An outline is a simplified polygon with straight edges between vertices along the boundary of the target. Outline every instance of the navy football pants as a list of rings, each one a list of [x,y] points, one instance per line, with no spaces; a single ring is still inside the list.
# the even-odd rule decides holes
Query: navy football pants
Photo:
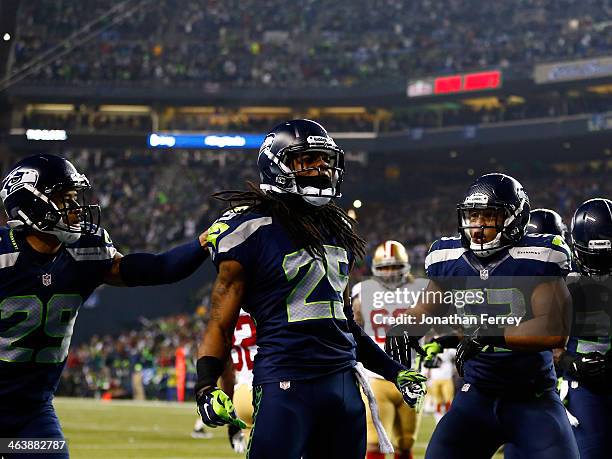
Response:
[[[472,385],[467,391],[458,392],[449,411],[441,420],[434,431],[426,452],[426,459],[489,459],[503,443],[510,444],[514,459],[575,459],[579,457],[575,440],[563,406],[557,394],[553,391],[547,392],[538,398],[520,399],[501,398],[485,394]]]
[[[0,407],[0,436],[4,438],[29,439],[34,439],[39,438],[64,440],[64,436],[53,406],[50,401],[38,407],[26,410],[20,409],[13,409],[6,411]],[[22,454],[4,455],[6,459],[12,458],[19,459],[39,459],[46,457],[57,459],[68,459],[68,453],[46,454]]]
[[[254,425],[249,442],[248,459],[352,459],[361,459],[365,457],[366,449],[366,430],[365,409],[353,370],[347,370],[330,375],[310,380],[290,381],[290,387],[279,382],[256,385],[253,390],[254,418]]]
[[[582,387],[572,388],[570,382],[570,388],[567,396],[568,410],[581,422],[578,427],[573,429],[577,442],[581,459],[612,459],[612,395],[598,395]]]

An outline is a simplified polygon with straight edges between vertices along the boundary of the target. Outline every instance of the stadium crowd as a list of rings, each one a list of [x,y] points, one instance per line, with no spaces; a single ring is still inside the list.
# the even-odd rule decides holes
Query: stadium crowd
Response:
[[[196,379],[195,368],[196,346],[204,326],[203,317],[197,314],[192,316],[184,315],[169,316],[153,320],[142,318],[138,328],[130,331],[126,331],[114,336],[92,336],[89,341],[72,347],[62,377],[58,395],[103,398],[121,398],[177,400],[177,392],[176,355],[179,348],[184,352],[186,368],[186,387],[192,389]],[[193,391],[187,390],[189,397]]]
[[[602,21],[612,14],[610,3],[593,0],[522,0],[518,2],[428,1],[377,0],[373,2],[353,2],[348,10],[343,3],[329,0],[311,0],[301,3],[299,8],[286,8],[286,2],[243,0],[197,2],[193,0],[128,1],[120,4],[109,0],[62,0],[51,2],[21,2],[18,20],[19,28],[14,51],[13,69],[17,69],[64,40],[98,16],[114,11],[119,14],[141,3],[141,7],[117,24],[108,16],[104,32],[30,75],[31,80],[52,80],[86,84],[104,82],[172,85],[187,84],[213,87],[260,87],[349,86],[359,84],[376,84],[381,81],[479,68],[496,67],[525,70],[538,61],[582,58],[608,53],[612,45],[609,22]]]

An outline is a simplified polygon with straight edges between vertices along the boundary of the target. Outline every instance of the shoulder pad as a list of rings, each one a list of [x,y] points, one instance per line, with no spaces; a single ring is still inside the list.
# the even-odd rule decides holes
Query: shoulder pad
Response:
[[[514,259],[525,259],[556,264],[562,269],[569,271],[571,268],[571,252],[568,246],[561,236],[546,234],[539,234],[528,234],[523,237],[516,246],[509,249],[508,252]]]
[[[227,252],[243,243],[245,241],[261,227],[272,224],[272,217],[253,212],[239,212],[236,208],[225,213],[211,225],[208,231],[207,241],[213,253],[222,253]]]
[[[97,261],[106,260],[114,258],[117,253],[109,234],[106,230],[101,227],[93,234],[86,234],[81,236],[77,242],[66,246],[68,253],[77,261]]]
[[[450,261],[459,259],[467,250],[462,246],[460,237],[444,237],[434,242],[431,246],[425,260],[425,269],[427,270],[429,266],[436,263]]]
[[[14,238],[12,230],[6,227],[0,227],[0,269],[11,267],[15,265],[19,256],[19,248]]]

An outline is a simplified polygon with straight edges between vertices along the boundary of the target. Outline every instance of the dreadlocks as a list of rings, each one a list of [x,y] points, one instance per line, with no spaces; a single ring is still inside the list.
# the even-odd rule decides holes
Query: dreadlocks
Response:
[[[270,213],[273,217],[277,218],[293,242],[304,247],[313,258],[325,259],[325,250],[322,242],[331,235],[335,237],[339,246],[350,252],[356,257],[363,258],[365,251],[365,242],[353,229],[356,222],[342,209],[333,203],[318,207],[307,204],[298,196],[288,195],[266,194],[252,183],[248,182],[250,190],[244,191],[229,190],[212,194],[213,198],[228,203],[228,209],[233,209],[239,206],[247,206],[242,212],[257,212]]]

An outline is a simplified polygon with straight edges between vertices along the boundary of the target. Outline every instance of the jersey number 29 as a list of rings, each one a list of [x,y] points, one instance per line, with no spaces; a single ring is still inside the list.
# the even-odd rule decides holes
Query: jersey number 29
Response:
[[[40,299],[36,296],[15,296],[4,299],[0,304],[0,322],[20,313],[25,314],[25,318],[0,334],[0,361],[13,362],[61,363],[66,358],[78,310],[82,302],[81,295],[58,294],[53,296],[47,304],[46,311]],[[45,347],[38,350],[28,347],[21,347],[15,346],[16,342],[25,338],[39,328],[42,323],[45,336],[53,338],[62,338],[61,344],[57,346]]]

